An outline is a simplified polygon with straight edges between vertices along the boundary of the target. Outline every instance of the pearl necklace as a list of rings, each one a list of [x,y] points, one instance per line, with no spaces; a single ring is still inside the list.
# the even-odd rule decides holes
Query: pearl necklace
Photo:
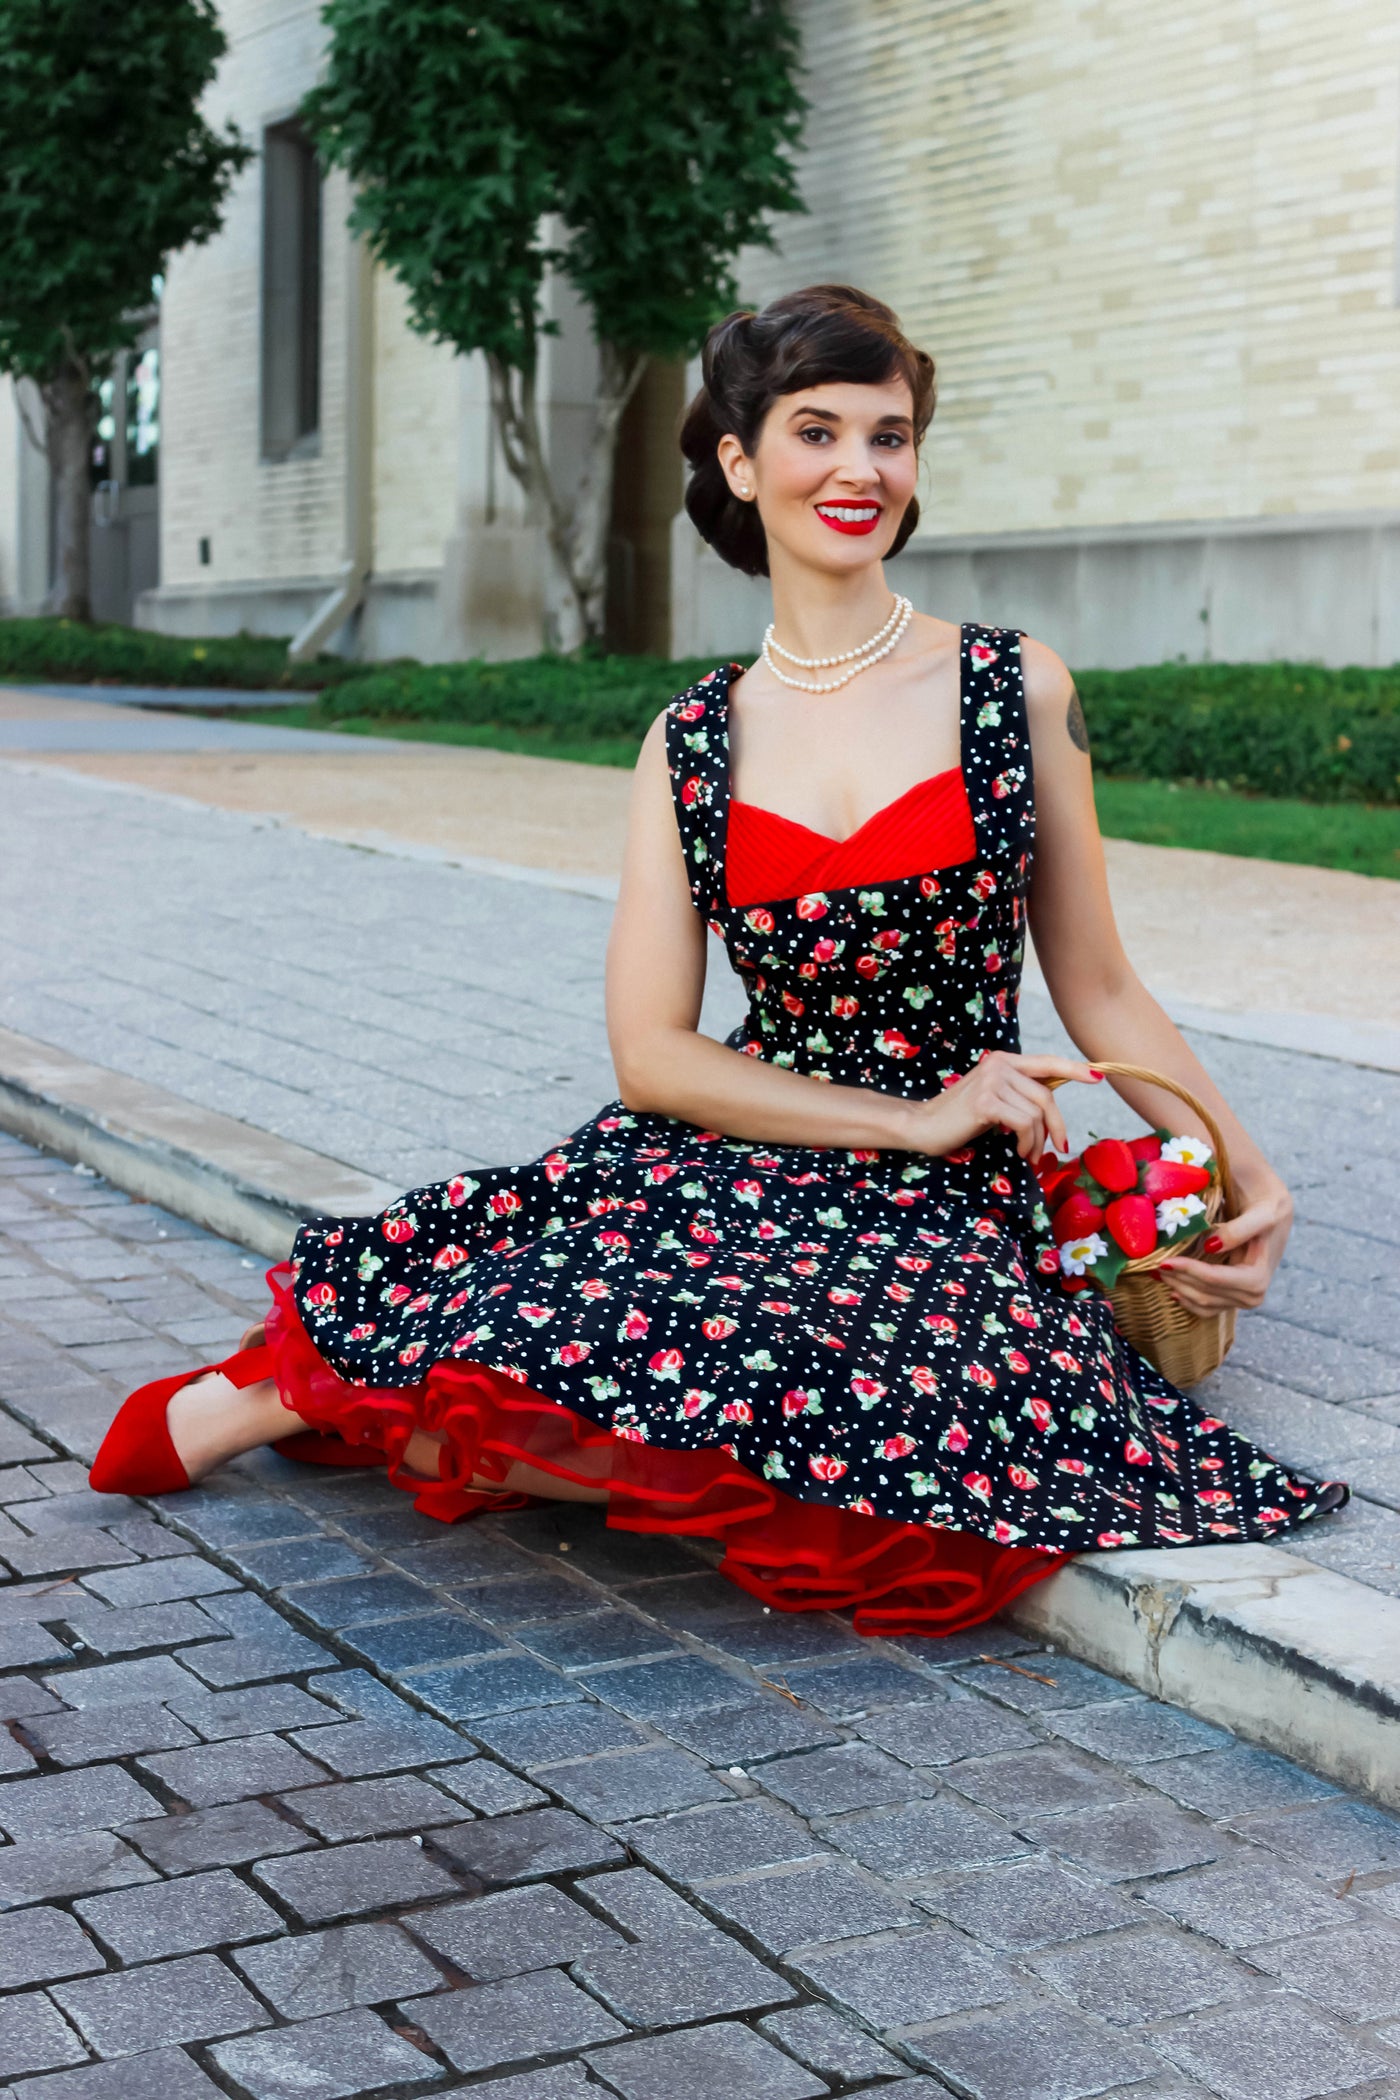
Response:
[[[761,654],[767,667],[780,682],[793,689],[813,693],[824,693],[836,690],[889,654],[901,639],[912,617],[912,600],[896,593],[892,613],[879,631],[857,648],[838,656],[804,659],[776,643],[773,623],[769,623],[764,635]],[[781,668],[774,659],[774,651],[789,662],[805,669],[819,669],[847,665],[832,681],[816,682],[795,678]]]

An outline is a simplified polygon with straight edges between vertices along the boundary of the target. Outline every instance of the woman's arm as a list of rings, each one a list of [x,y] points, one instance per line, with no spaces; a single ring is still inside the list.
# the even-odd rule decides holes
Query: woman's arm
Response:
[[[636,769],[619,899],[608,950],[606,1013],[621,1099],[630,1110],[667,1115],[762,1144],[904,1149],[935,1155],[955,1150],[996,1122],[1016,1130],[1022,1153],[1037,1157],[1049,1138],[1062,1150],[1066,1143],[1062,1118],[1044,1077],[1090,1078],[1087,1065],[1057,1057],[1025,1058],[993,1053],[952,1089],[927,1102],[915,1102],[871,1089],[834,1085],[743,1055],[697,1033],[705,977],[706,929],[691,899],[670,790],[662,719],[648,733]]]
[[[1212,1238],[1233,1252],[1229,1265],[1210,1264],[1180,1256],[1165,1264],[1180,1302],[1196,1313],[1260,1304],[1282,1256],[1292,1219],[1292,1203],[1283,1181],[1234,1114],[1171,1020],[1142,984],[1123,950],[1113,913],[1094,802],[1087,730],[1070,673],[1053,651],[1027,638],[1022,648],[1034,768],[1037,838],[1029,916],[1035,950],[1054,1005],[1072,1039],[1087,1057],[1151,1066],[1181,1081],[1208,1106],[1221,1128],[1244,1209],[1237,1219],[1219,1225]],[[1150,1122],[1209,1136],[1183,1103],[1162,1089],[1114,1077],[1114,1089]]]

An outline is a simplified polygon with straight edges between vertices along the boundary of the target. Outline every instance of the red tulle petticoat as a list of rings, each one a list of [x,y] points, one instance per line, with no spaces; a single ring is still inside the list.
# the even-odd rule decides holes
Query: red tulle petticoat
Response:
[[[1064,1566],[1067,1555],[995,1544],[969,1532],[928,1528],[792,1498],[736,1463],[725,1450],[672,1450],[619,1437],[495,1370],[473,1363],[440,1363],[411,1388],[377,1389],[346,1383],[323,1361],[306,1332],[292,1295],[290,1266],[284,1263],[268,1273],[275,1306],[265,1322],[281,1399],[314,1429],[384,1451],[391,1479],[416,1496],[423,1513],[449,1521],[477,1507],[466,1493],[473,1479],[501,1482],[517,1462],[562,1479],[607,1489],[606,1523],[623,1531],[710,1536],[725,1548],[718,1571],[773,1609],[791,1611],[854,1608],[854,1629],[864,1635],[947,1634],[983,1621],[1005,1608],[1018,1593]],[[402,1474],[405,1446],[417,1429],[442,1439],[441,1488]]]

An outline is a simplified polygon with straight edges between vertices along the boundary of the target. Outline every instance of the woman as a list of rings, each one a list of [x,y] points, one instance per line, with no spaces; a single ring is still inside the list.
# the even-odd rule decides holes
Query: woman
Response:
[[[444,1520],[534,1495],[605,1501],[612,1524],[719,1537],[734,1581],[785,1609],[854,1604],[862,1632],[948,1631],[987,1616],[1078,1549],[1268,1538],[1346,1500],[1346,1487],[1293,1476],[1178,1393],[1119,1336],[1102,1298],[1064,1293],[1032,1163],[1067,1136],[1049,1081],[1102,1082],[1088,1061],[1019,1053],[1016,1002],[1026,912],[1057,1011],[1085,1055],[1147,1065],[1178,1077],[1211,1107],[1224,1130],[1245,1206],[1206,1246],[1228,1260],[1174,1259],[1173,1292],[1195,1313],[1261,1302],[1290,1231],[1289,1193],[1123,956],[1107,893],[1083,718],[1068,672],[1051,650],[1018,634],[916,615],[883,575],[916,526],[918,450],[934,409],[934,369],[881,303],[845,287],[813,287],[716,327],[683,432],[690,517],[725,560],[772,581],[774,619],[758,665],[722,665],[669,705],[642,747],[608,968],[608,1021],[621,1098],[544,1159],[410,1192],[377,1219],[311,1220],[270,1280],[275,1309],[228,1364],[145,1388],[126,1403],[92,1469],[96,1489],[148,1493],[178,1487],[266,1440],[323,1462],[378,1462]],[[748,1019],[724,1045],[697,1034],[709,920],[749,994]],[[1184,1124],[1175,1098],[1126,1081],[1117,1090],[1150,1120]]]

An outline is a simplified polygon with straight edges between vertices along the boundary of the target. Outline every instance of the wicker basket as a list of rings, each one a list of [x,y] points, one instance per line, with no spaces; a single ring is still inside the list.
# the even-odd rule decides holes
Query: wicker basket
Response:
[[[1206,1193],[1206,1208],[1199,1233],[1127,1261],[1109,1295],[1119,1331],[1173,1384],[1189,1388],[1222,1364],[1235,1339],[1236,1312],[1231,1309],[1207,1316],[1194,1315],[1173,1298],[1158,1271],[1163,1261],[1195,1248],[1199,1237],[1222,1218],[1236,1215],[1240,1206],[1220,1128],[1206,1107],[1187,1087],[1160,1072],[1122,1062],[1100,1062],[1097,1068],[1108,1074],[1144,1081],[1173,1093],[1198,1116],[1210,1135],[1219,1178]],[[1211,1257],[1192,1252],[1192,1259],[1224,1259]],[[1065,1082],[1054,1079],[1045,1082],[1052,1088]]]

